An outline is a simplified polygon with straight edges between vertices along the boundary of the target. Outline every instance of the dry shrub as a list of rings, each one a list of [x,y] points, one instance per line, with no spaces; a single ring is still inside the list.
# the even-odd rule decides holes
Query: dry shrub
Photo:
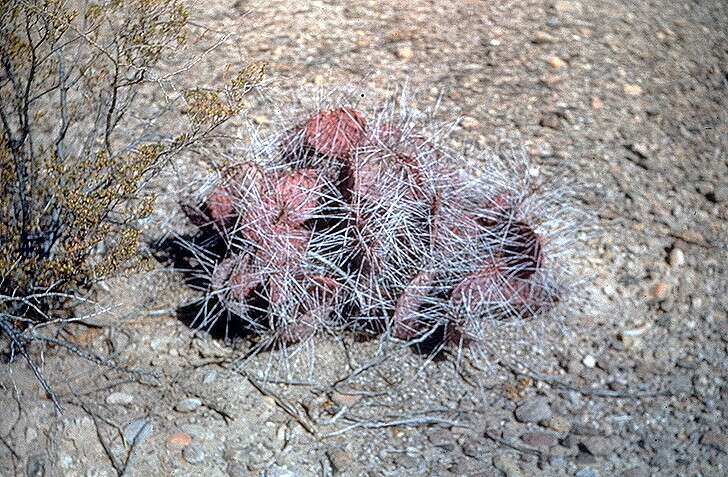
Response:
[[[144,266],[145,259],[140,250],[140,222],[151,213],[156,198],[144,189],[151,177],[180,152],[204,140],[220,125],[243,110],[246,95],[262,77],[263,65],[248,66],[221,89],[181,89],[173,76],[160,73],[157,65],[182,49],[193,30],[188,23],[189,11],[177,0],[137,0],[88,2],[56,0],[11,0],[0,3],[0,328],[11,360],[18,352],[29,360],[26,348],[30,342],[49,339],[40,332],[43,324],[69,319],[73,303],[100,280]],[[148,102],[156,90],[164,93],[165,101]]]

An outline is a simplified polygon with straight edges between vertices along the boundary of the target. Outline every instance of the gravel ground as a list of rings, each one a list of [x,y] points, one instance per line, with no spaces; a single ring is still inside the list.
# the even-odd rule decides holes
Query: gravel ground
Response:
[[[308,476],[320,475],[465,476],[717,476],[728,475],[728,273],[725,266],[728,243],[728,6],[725,2],[523,1],[294,2],[290,1],[252,2],[214,1],[194,11],[198,22],[234,34],[199,65],[220,82],[220,64],[268,61],[273,82],[249,113],[263,129],[275,115],[270,106],[313,90],[347,85],[373,99],[406,80],[424,104],[433,104],[442,90],[441,119],[460,119],[452,138],[453,145],[495,148],[510,140],[524,145],[544,174],[565,175],[586,186],[582,206],[597,217],[603,233],[587,245],[582,272],[588,279],[580,298],[564,311],[560,321],[494,330],[484,356],[432,360],[409,350],[391,349],[381,363],[369,366],[380,351],[377,343],[319,338],[314,346],[300,346],[290,360],[296,380],[284,384],[255,377],[284,375],[279,356],[264,352],[240,367],[246,344],[228,346],[208,336],[197,336],[175,317],[175,306],[193,295],[174,274],[160,271],[107,284],[99,297],[115,305],[109,327],[84,329],[77,340],[142,373],[108,370],[52,349],[43,354],[44,368],[66,409],[59,418],[22,361],[0,368],[0,475],[105,475]],[[162,208],[155,218],[167,228],[176,228],[175,211]],[[192,168],[166,187],[173,190],[192,173]]]

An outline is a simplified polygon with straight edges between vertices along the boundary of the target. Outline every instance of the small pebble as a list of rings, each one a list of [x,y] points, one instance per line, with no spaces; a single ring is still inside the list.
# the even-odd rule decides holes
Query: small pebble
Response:
[[[206,385],[212,384],[217,378],[217,371],[212,371],[208,372],[204,377],[202,382]]]
[[[546,113],[540,118],[539,124],[543,127],[547,127],[552,129],[557,130],[561,129],[561,119],[557,114],[553,113]]]
[[[195,444],[191,444],[184,448],[182,452],[184,459],[190,464],[195,465],[202,464],[205,460],[205,454],[201,447]]]
[[[566,417],[560,416],[554,416],[547,422],[547,427],[557,432],[564,433],[568,433],[571,428],[571,422]]]
[[[716,202],[720,203],[724,203],[728,202],[728,184],[724,185],[721,185],[715,188],[713,195]]]
[[[397,49],[397,56],[401,59],[406,60],[410,59],[414,56],[414,52],[411,47],[407,46],[403,46]]]
[[[178,432],[169,436],[167,440],[168,444],[172,446],[182,448],[190,445],[192,441],[192,437],[188,434],[183,432]]]
[[[351,407],[357,404],[361,399],[361,395],[349,394],[345,394],[337,392],[333,392],[331,396],[331,400],[337,405],[342,406]]]
[[[184,399],[180,401],[176,404],[175,409],[179,412],[192,412],[199,408],[202,403],[200,399],[194,398],[187,398],[189,399]]]
[[[680,267],[685,264],[685,258],[684,253],[681,249],[677,248],[673,248],[670,253],[669,260],[670,265],[675,268]]]
[[[638,350],[642,348],[644,344],[644,340],[641,337],[637,336],[623,335],[621,338],[622,343],[624,344],[624,348],[629,351]]]
[[[705,432],[700,441],[702,445],[707,446],[713,447],[726,453],[728,453],[728,434],[724,434],[716,432]]]
[[[111,394],[106,398],[106,404],[117,405],[127,405],[131,404],[134,400],[133,396],[129,394],[121,392],[115,392]]]
[[[559,69],[565,66],[566,66],[566,62],[562,59],[557,56],[550,56],[547,60],[547,62],[551,67],[555,69]]]
[[[271,119],[264,115],[256,115],[258,116],[254,116],[253,120],[256,124],[261,125],[267,125],[271,124]]]
[[[301,474],[299,474],[290,470],[285,467],[277,465],[274,465],[268,468],[264,474],[265,477],[297,477]]]
[[[592,469],[587,467],[580,470],[576,472],[575,477],[599,477],[599,475],[596,471]]]
[[[652,298],[658,301],[665,300],[668,296],[670,292],[670,285],[665,282],[658,282],[653,286],[652,291]]]
[[[350,468],[352,463],[352,458],[351,454],[341,449],[331,449],[327,452],[327,456],[335,472],[339,472],[342,473],[346,471],[346,469]]]
[[[526,401],[516,408],[515,413],[516,418],[521,422],[538,422],[548,420],[553,416],[548,401],[542,398],[533,398]]]
[[[616,446],[616,442],[609,438],[597,436],[592,436],[588,437],[582,438],[582,444],[585,446],[589,453],[595,456],[607,456],[614,452]]]
[[[587,355],[583,358],[582,363],[588,368],[594,368],[596,365],[596,359],[591,355]]]
[[[530,431],[521,435],[520,439],[526,444],[531,447],[548,449],[549,448],[558,445],[558,440],[555,434],[549,432],[539,431]]]
[[[461,125],[464,129],[468,130],[477,129],[480,125],[479,121],[476,119],[468,116],[464,116],[461,121]]]
[[[146,419],[136,419],[125,426],[123,433],[124,440],[129,444],[138,445],[145,441],[153,432],[153,426],[152,422]]]
[[[495,456],[492,460],[494,467],[495,467],[508,477],[522,477],[523,475],[518,466],[511,457],[506,455],[500,454]]]
[[[542,44],[553,43],[557,42],[557,38],[545,32],[539,31],[535,33],[535,34],[532,40],[533,43],[538,44]]]
[[[582,12],[582,6],[580,1],[574,0],[559,0],[554,3],[554,8],[558,14],[576,14]]]
[[[642,94],[642,89],[639,85],[635,84],[624,84],[623,89],[624,93],[629,96],[638,96]]]

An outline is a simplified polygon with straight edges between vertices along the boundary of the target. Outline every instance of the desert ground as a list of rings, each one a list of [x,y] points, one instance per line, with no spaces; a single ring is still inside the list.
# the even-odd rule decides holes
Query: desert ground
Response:
[[[224,38],[194,69],[213,83],[224,79],[224,64],[268,63],[265,91],[253,96],[247,113],[228,128],[242,138],[252,128],[264,135],[315,92],[345,87],[374,103],[405,83],[424,107],[440,101],[437,119],[453,122],[452,146],[486,149],[518,144],[541,174],[567,178],[580,186],[580,207],[594,218],[598,233],[585,235],[578,270],[583,279],[575,301],[564,304],[557,319],[495,329],[484,354],[432,358],[409,349],[382,350],[379,342],[322,336],[295,349],[282,370],[280,353],[264,351],[247,360],[248,343],[231,343],[191,329],[180,316],[180,307],[196,294],[161,263],[154,271],[113,280],[94,292],[111,309],[95,318],[100,327],[79,327],[77,343],[113,358],[122,368],[108,368],[54,348],[37,355],[65,410],[59,416],[22,359],[0,367],[0,474],[35,476],[433,476],[728,476],[728,47],[728,3],[720,0],[697,2],[603,0],[334,2],[216,0],[192,5],[192,20],[213,32],[192,46],[200,53]],[[148,242],[188,229],[174,193],[205,172],[200,151],[154,186],[163,193],[146,231]],[[227,154],[234,156],[242,145],[230,144]]]

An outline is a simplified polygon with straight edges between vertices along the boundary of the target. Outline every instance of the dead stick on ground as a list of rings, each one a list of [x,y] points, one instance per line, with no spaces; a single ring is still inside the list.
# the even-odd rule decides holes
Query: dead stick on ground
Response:
[[[539,458],[543,458],[544,454],[538,450],[522,446],[519,445],[499,437],[486,429],[483,433],[485,437],[497,443],[515,450],[522,453],[526,453],[538,456]]]
[[[253,378],[246,373],[242,373],[243,375],[250,383],[254,387],[262,394],[273,399],[277,406],[292,417],[309,433],[317,438],[319,434],[317,429],[313,422],[292,404],[277,394],[270,390],[264,388]]]
[[[415,427],[425,425],[439,424],[454,427],[458,427],[469,428],[458,422],[436,417],[427,416],[418,418],[402,419],[384,422],[358,422],[336,431],[323,435],[324,438],[332,437],[343,434],[351,430],[359,428],[372,429],[392,427]]]

